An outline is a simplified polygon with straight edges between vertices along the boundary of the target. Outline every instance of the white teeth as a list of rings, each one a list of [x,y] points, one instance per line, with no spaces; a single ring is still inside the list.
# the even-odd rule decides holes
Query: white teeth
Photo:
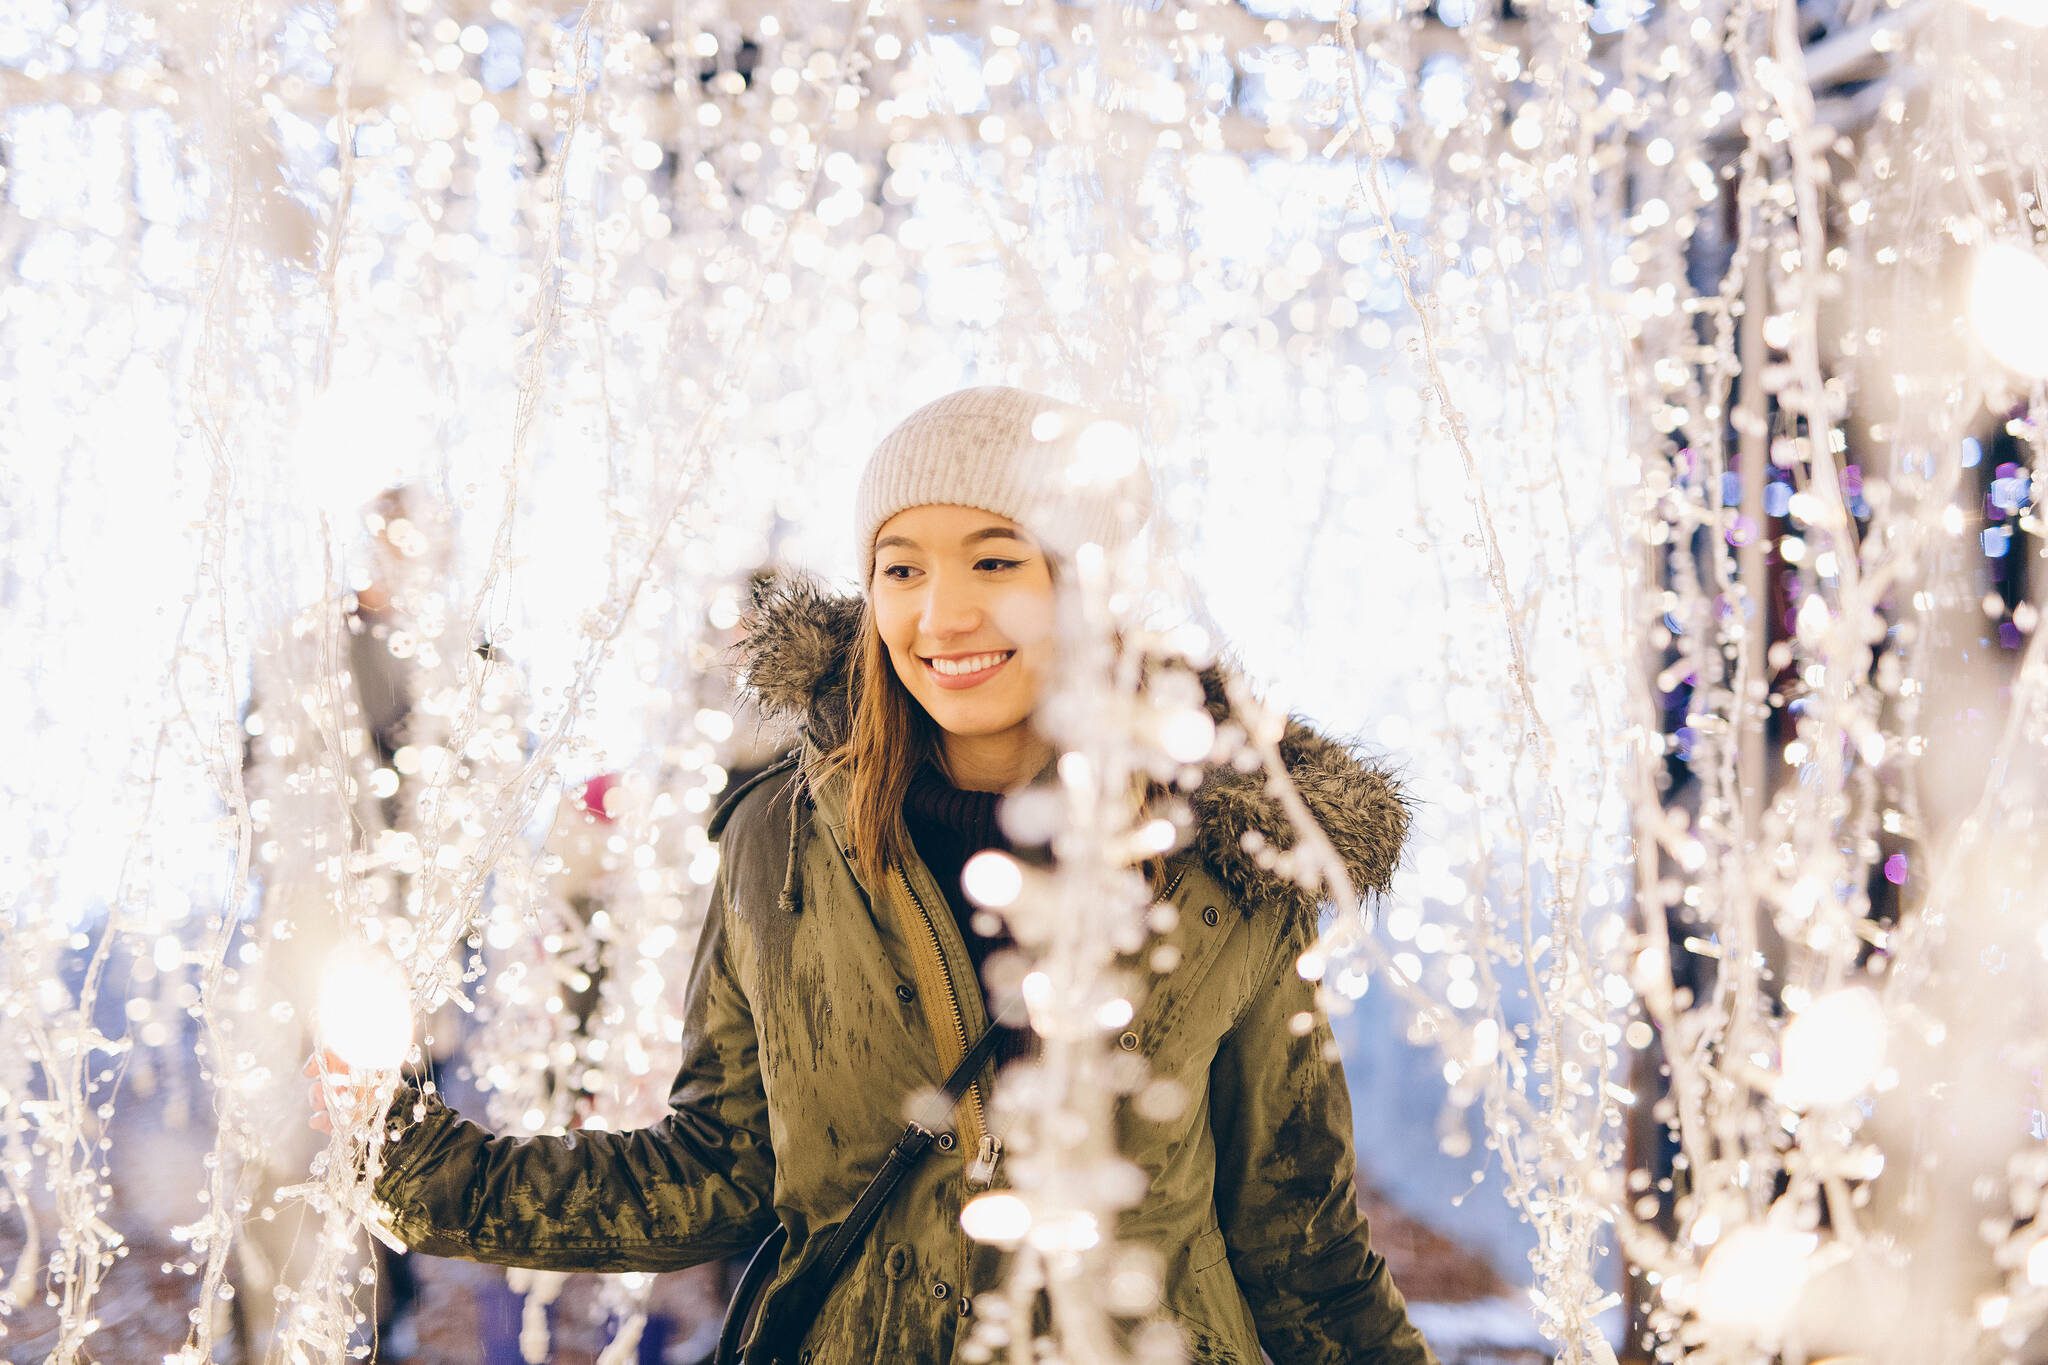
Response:
[[[933,659],[928,661],[935,672],[950,676],[957,676],[979,672],[995,666],[1010,657],[1010,652],[995,652],[958,659]]]

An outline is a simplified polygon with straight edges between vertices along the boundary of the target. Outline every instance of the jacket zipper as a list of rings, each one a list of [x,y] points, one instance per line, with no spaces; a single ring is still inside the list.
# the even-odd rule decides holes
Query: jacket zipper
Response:
[[[917,892],[905,869],[899,864],[893,870],[919,914],[946,998],[956,1038],[963,1058],[970,1045],[963,1011],[955,984],[946,963],[941,940],[929,910]],[[995,1165],[1001,1155],[1001,1141],[989,1131],[979,1079],[970,1084],[966,1097],[980,1135],[974,1158],[969,1164],[969,1183],[992,1184]],[[1186,869],[1182,868],[1176,873],[1158,899],[1170,899],[1184,878]]]
[[[945,994],[961,1057],[965,1056],[970,1044],[967,1034],[964,1014],[955,984],[946,963],[941,941],[931,914],[900,864],[895,872],[920,916]],[[995,1165],[1000,1156],[1001,1144],[989,1131],[979,1078],[970,1084],[965,1096],[977,1131],[978,1141],[968,1173],[970,1184],[992,1184]]]
[[[945,994],[962,1058],[969,1047],[964,1014],[934,920],[901,864],[895,872],[920,917],[937,975]],[[965,1180],[969,1189],[991,1185],[1001,1149],[1000,1141],[989,1131],[978,1078],[965,1091],[965,1099],[974,1128],[978,1134],[974,1154],[966,1163]],[[964,1303],[973,1290],[967,1279],[973,1260],[965,1228],[955,1225],[957,1288]]]
[[[900,863],[893,871],[919,915],[939,980],[944,990],[955,1035],[964,1058],[969,1046],[964,1013],[952,975],[946,963],[942,942],[930,912]],[[966,1164],[965,1178],[969,1189],[991,1187],[1002,1151],[1002,1141],[989,1131],[979,1078],[969,1085],[965,1098],[979,1136],[973,1157]],[[964,1275],[972,1261],[964,1228],[957,1239],[958,1264]],[[1174,875],[1159,899],[1170,900],[1185,875],[1185,867]],[[958,1291],[965,1296],[971,1289],[964,1281]]]

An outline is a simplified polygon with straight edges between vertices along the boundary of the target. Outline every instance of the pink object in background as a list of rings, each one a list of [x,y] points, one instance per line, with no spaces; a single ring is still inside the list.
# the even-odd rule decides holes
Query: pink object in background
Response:
[[[575,799],[578,805],[585,813],[606,824],[613,823],[614,817],[606,807],[606,798],[618,783],[618,773],[603,773],[588,780],[583,786]]]

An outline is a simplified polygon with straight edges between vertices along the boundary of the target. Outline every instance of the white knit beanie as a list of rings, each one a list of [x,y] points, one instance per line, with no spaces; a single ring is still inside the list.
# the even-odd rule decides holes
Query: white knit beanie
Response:
[[[881,527],[902,509],[929,504],[963,505],[997,513],[1021,525],[1048,548],[1065,554],[1088,541],[1112,549],[1125,544],[1148,517],[1152,490],[1142,454],[1129,428],[1043,394],[1006,386],[981,386],[954,391],[915,410],[882,439],[871,456],[858,488],[855,517],[864,586],[872,581],[875,539]]]

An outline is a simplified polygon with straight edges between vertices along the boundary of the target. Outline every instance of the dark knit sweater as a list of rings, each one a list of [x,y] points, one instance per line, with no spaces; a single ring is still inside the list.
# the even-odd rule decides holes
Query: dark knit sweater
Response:
[[[974,854],[990,848],[1013,852],[995,817],[1001,794],[958,789],[928,763],[918,766],[904,800],[903,816],[913,844],[944,893],[979,976],[984,978],[987,961],[998,951],[1016,946],[1005,928],[984,936],[974,926],[977,909],[964,893],[960,877],[965,864]],[[1021,1056],[1029,1049],[1031,1030],[1006,1027],[998,1047],[998,1060],[1007,1061]]]

